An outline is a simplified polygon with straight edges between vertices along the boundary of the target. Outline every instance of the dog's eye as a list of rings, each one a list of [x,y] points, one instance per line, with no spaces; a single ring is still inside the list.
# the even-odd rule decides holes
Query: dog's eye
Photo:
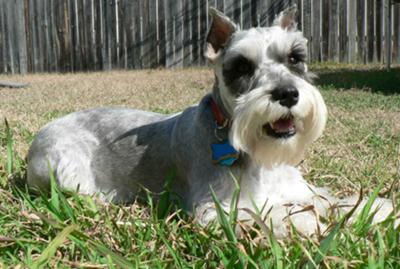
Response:
[[[293,55],[289,55],[288,58],[288,60],[289,64],[294,65],[296,65],[300,62],[302,61],[297,57]]]
[[[226,70],[232,73],[236,76],[248,75],[252,73],[254,70],[254,66],[252,62],[246,58],[242,56],[238,56],[226,64],[225,67]]]
[[[238,72],[242,74],[246,74],[250,72],[252,68],[249,63],[245,62],[241,62],[243,63],[238,64]]]

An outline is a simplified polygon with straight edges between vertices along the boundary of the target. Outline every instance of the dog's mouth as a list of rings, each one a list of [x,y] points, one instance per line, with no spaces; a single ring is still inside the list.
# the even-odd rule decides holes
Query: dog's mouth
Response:
[[[284,117],[274,122],[265,124],[263,127],[264,132],[270,137],[287,139],[295,135],[296,133],[296,128],[294,118],[293,116],[287,116],[289,117]]]

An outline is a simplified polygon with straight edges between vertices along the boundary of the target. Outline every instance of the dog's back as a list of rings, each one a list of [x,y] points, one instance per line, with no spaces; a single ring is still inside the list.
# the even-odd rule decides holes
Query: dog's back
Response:
[[[169,151],[168,137],[171,131],[174,119],[160,114],[131,109],[117,108],[97,108],[73,113],[49,123],[38,133],[28,153],[28,184],[35,187],[48,188],[50,179],[50,171],[52,170],[62,188],[73,189],[79,188],[79,192],[92,194],[99,191],[123,201],[132,199],[138,186],[126,186],[126,177],[135,178],[135,175],[141,174],[140,170],[153,165],[158,169],[148,169],[149,171],[153,170],[155,174],[146,173],[146,178],[142,178],[140,182],[135,182],[145,186],[149,184],[154,185],[154,178],[147,180],[147,177],[157,177],[164,166],[170,165],[167,160],[154,160],[155,152]],[[110,182],[110,177],[117,181]],[[123,192],[124,195],[118,194],[114,192]]]

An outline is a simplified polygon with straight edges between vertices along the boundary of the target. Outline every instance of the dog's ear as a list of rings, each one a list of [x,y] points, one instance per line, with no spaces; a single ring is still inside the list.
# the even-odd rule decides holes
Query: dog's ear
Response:
[[[293,31],[297,29],[297,23],[296,19],[297,13],[297,6],[298,5],[294,4],[293,5],[281,12],[275,20],[273,25],[277,25],[285,29],[291,31]]]
[[[219,11],[213,8],[210,8],[210,12],[212,19],[211,25],[206,39],[207,44],[207,48],[205,53],[205,57],[211,61],[215,60],[219,52],[224,48],[226,44],[229,40],[232,35],[238,28],[235,23],[232,22],[229,18]]]

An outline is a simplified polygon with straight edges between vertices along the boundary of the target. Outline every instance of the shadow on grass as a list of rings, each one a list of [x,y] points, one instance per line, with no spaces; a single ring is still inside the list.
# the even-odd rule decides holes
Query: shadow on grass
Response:
[[[387,95],[396,94],[400,94],[400,68],[394,68],[389,71],[385,69],[376,69],[378,68],[370,69],[363,68],[361,69],[344,69],[328,70],[318,69],[313,71],[319,76],[316,80],[317,85],[324,86],[334,86],[335,88],[346,89],[351,89],[356,88],[381,93]]]

